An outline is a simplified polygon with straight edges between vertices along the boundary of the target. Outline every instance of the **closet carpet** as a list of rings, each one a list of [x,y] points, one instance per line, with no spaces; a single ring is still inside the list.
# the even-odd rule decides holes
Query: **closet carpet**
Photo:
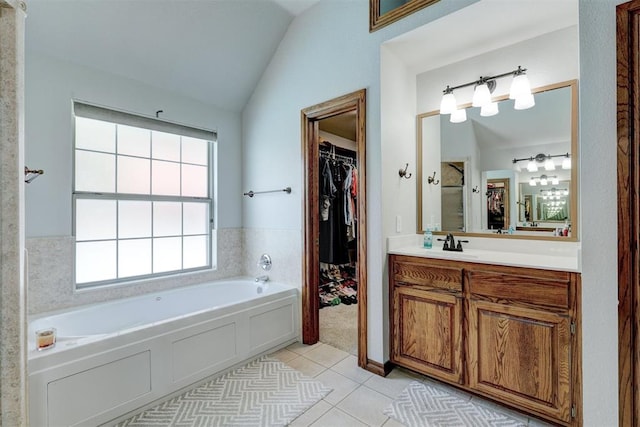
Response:
[[[358,327],[357,316],[358,304],[352,304],[350,305],[342,304],[334,306],[325,307],[319,310],[320,341],[347,352],[353,355],[357,355],[357,346],[358,338],[357,333]]]

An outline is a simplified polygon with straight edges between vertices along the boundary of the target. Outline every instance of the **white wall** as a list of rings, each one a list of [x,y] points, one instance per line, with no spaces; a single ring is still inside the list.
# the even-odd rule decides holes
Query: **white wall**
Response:
[[[241,118],[239,113],[230,112],[136,81],[55,59],[37,51],[27,52],[26,63],[26,133],[25,164],[32,168],[43,169],[45,174],[26,186],[26,233],[29,252],[29,312],[34,313],[143,293],[241,273],[241,233],[237,228],[241,227]],[[72,278],[73,254],[72,223],[72,99],[76,99],[120,110],[151,116],[158,110],[164,110],[160,117],[167,120],[218,131],[218,179],[215,203],[218,253],[218,270],[209,272],[141,282],[134,286],[122,286],[74,293]]]
[[[578,78],[579,74],[579,59],[578,32],[576,27],[570,27],[472,57],[434,70],[421,73],[417,76],[417,111],[421,113],[438,110],[443,89],[448,85],[453,86],[472,81],[480,76],[487,76],[499,74],[515,69],[520,65],[528,70],[527,74],[532,88]],[[511,82],[510,78],[496,79],[497,84],[492,96],[496,97],[508,94]],[[473,86],[454,91],[458,104],[470,103],[473,95]]]

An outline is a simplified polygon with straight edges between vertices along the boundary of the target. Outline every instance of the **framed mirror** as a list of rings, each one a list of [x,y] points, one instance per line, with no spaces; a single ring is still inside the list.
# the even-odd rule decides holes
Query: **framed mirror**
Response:
[[[507,96],[497,98],[499,114],[488,117],[480,116],[480,109],[465,105],[468,119],[461,123],[450,123],[450,115],[441,115],[436,111],[417,115],[417,232],[421,233],[428,228],[435,232],[485,236],[493,234],[517,238],[577,240],[578,222],[577,213],[578,164],[577,117],[577,80],[572,80],[534,89],[535,106],[525,110],[515,110]]]
[[[370,6],[370,32],[375,31],[421,9],[439,1],[440,0],[369,0]]]

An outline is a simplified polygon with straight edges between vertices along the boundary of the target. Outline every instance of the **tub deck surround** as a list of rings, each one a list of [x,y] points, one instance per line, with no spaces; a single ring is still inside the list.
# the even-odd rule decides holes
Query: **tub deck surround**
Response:
[[[542,269],[575,272],[581,272],[581,251],[580,242],[542,241],[511,239],[498,239],[462,236],[457,236],[453,233],[457,242],[458,238],[470,241],[463,244],[463,252],[442,251],[442,242],[435,240],[444,236],[435,236],[432,249],[426,249],[422,247],[423,236],[415,234],[389,237],[387,241],[387,252],[391,254],[463,261],[477,263]]]
[[[299,296],[296,288],[277,283],[258,284],[251,278],[226,280],[105,303],[30,318],[29,333],[28,371],[30,384],[30,418],[32,425],[98,425],[109,421],[275,348],[291,343],[299,338]],[[55,348],[42,351],[35,350],[35,330],[54,326],[59,336]]]

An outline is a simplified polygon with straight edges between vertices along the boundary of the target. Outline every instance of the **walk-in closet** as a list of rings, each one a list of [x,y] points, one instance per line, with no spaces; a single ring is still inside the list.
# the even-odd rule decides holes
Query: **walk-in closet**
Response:
[[[358,295],[357,252],[357,213],[358,181],[357,148],[355,140],[355,121],[354,114],[343,114],[320,121],[319,158],[319,243],[320,277],[318,289],[319,307],[320,341],[357,355],[357,333],[358,329],[357,314]]]

